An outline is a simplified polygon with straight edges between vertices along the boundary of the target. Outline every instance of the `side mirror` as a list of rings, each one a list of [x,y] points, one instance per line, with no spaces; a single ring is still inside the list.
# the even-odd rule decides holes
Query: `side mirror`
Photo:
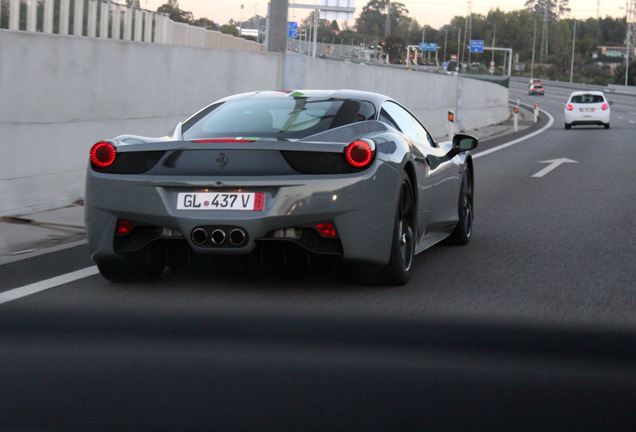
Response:
[[[613,101],[609,101],[609,105],[611,106],[615,104],[614,103]]]
[[[478,139],[473,136],[465,134],[457,134],[453,136],[452,143],[452,147],[448,154],[448,157],[451,158],[460,153],[472,150],[476,148],[478,144]]]

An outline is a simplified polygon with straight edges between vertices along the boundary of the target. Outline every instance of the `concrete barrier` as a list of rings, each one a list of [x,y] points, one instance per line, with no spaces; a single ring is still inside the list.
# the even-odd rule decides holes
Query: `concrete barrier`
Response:
[[[71,203],[83,197],[85,169],[90,146],[98,140],[126,133],[154,136],[163,136],[180,121],[217,99],[231,94],[250,91],[304,88],[350,88],[385,93],[395,98],[421,118],[437,138],[446,134],[446,111],[456,111],[458,130],[501,122],[507,118],[508,91],[501,86],[461,78],[322,60],[296,55],[165,45],[71,36],[52,35],[0,29],[0,199],[0,216],[17,215],[46,210]]]

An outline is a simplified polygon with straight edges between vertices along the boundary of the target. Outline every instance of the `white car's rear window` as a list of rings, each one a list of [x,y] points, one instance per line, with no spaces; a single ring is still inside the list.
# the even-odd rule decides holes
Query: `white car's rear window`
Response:
[[[602,95],[586,94],[581,94],[583,95],[578,95],[572,96],[570,102],[573,103],[587,104],[594,103],[601,103],[605,101],[604,97]]]

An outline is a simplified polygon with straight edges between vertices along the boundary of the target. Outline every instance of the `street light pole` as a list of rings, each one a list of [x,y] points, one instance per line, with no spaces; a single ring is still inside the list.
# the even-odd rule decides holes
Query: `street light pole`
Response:
[[[630,3],[626,1],[626,26],[627,30],[626,45],[626,64],[625,81],[624,85],[627,86],[628,84],[629,62],[629,56],[631,37],[630,21],[631,15]]]
[[[493,35],[493,37],[492,48],[495,48],[495,44],[496,38],[495,40],[496,34],[496,24],[494,23],[487,23],[494,26]],[[493,69],[494,71],[494,49],[492,51],[491,62],[491,66]]]
[[[573,68],[574,62],[575,48],[576,28],[576,20],[575,18],[574,23],[573,35],[572,50],[571,70],[570,72],[570,83],[572,83],[573,79]]]
[[[443,61],[446,62],[446,54],[447,42],[448,30],[446,28],[444,29],[445,33],[444,51],[444,56]]]
[[[536,32],[537,22],[535,17],[534,27],[533,40],[532,58],[531,69],[531,79],[533,79],[534,62],[535,58],[535,50]]]
[[[458,34],[457,59],[457,66],[459,70],[461,68],[460,61],[460,48],[461,31],[461,27],[459,27],[458,30]]]

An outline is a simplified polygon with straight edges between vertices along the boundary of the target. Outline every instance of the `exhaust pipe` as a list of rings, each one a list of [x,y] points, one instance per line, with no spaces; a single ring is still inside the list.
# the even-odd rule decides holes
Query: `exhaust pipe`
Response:
[[[239,246],[241,245],[245,242],[246,236],[245,232],[241,229],[237,228],[231,231],[229,240],[232,245]]]
[[[207,240],[208,239],[208,235],[206,231],[202,228],[197,228],[192,231],[191,236],[192,241],[196,244],[200,246],[204,244]]]
[[[215,229],[211,234],[210,238],[211,238],[212,243],[216,245],[220,245],[225,242],[226,236],[226,235],[224,231],[220,229]]]

